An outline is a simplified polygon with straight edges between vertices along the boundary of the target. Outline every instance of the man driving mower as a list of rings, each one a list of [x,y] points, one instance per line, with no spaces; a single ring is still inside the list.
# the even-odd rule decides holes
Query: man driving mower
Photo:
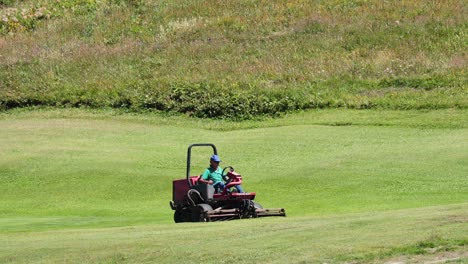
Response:
[[[219,193],[223,191],[225,187],[225,185],[230,182],[225,183],[225,175],[222,175],[223,171],[219,165],[221,161],[218,155],[215,154],[211,156],[210,161],[210,167],[209,167],[204,171],[199,180],[199,182],[206,184],[212,184],[215,189],[215,193]],[[233,187],[235,187],[238,193],[245,193],[240,185],[236,185]]]

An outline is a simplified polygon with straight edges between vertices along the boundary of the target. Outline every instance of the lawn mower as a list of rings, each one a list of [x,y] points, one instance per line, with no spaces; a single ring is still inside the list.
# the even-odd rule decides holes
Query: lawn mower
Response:
[[[237,193],[235,186],[242,184],[242,176],[234,170],[232,166],[224,167],[222,175],[226,177],[226,182],[224,188],[215,193],[215,189],[212,185],[199,182],[200,176],[190,176],[191,156],[192,147],[212,147],[214,155],[217,155],[217,150],[214,144],[206,143],[202,144],[192,144],[188,147],[187,156],[187,164],[186,179],[173,180],[173,199],[170,204],[171,209],[174,210],[174,220],[176,223],[185,222],[200,222],[223,221],[229,220],[273,216],[286,216],[284,208],[270,209],[265,209],[261,205],[254,201],[256,194],[252,192]]]

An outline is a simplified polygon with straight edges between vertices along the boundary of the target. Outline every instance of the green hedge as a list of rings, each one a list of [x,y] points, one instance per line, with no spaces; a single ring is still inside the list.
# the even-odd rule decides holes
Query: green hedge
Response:
[[[66,83],[37,83],[27,87],[0,91],[0,109],[37,106],[76,107],[105,108],[106,107],[127,109],[131,111],[144,111],[151,110],[182,113],[199,118],[223,118],[235,120],[251,119],[264,116],[274,117],[290,111],[315,108],[333,108],[342,107],[359,109],[368,108],[401,109],[423,109],[466,108],[468,104],[466,88],[463,84],[463,78],[450,78],[438,76],[435,80],[431,78],[400,78],[377,80],[354,80],[350,77],[316,82],[298,87],[290,87],[282,89],[268,89],[243,83],[226,84],[211,82],[161,82],[157,83],[141,80],[130,80],[125,83],[118,83],[111,89],[105,89],[94,86],[84,88]],[[3,85],[10,87],[15,85],[3,79]]]
[[[290,91],[263,92],[259,90],[246,90],[220,86],[215,84],[202,82],[198,83],[172,83],[161,89],[156,88],[144,83],[136,82],[128,86],[110,91],[95,89],[83,89],[63,88],[45,92],[40,89],[26,93],[21,92],[0,94],[0,108],[5,109],[20,107],[41,106],[76,107],[84,107],[99,108],[103,107],[124,108],[134,111],[153,110],[184,113],[191,116],[205,118],[225,118],[237,120],[250,119],[260,116],[277,116],[284,112],[311,107],[310,102],[302,101]]]

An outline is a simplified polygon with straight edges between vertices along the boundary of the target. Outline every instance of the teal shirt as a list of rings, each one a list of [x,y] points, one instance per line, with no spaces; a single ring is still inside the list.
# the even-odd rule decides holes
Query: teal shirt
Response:
[[[211,167],[210,167],[206,169],[202,175],[202,179],[207,180],[212,180],[213,182],[213,184],[215,184],[219,182],[223,182],[222,171],[222,170],[219,166],[216,170]]]

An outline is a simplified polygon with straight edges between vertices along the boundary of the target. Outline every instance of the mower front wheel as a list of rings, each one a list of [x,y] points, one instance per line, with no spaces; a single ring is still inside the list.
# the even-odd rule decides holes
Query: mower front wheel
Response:
[[[208,204],[198,204],[192,208],[192,221],[195,222],[210,222],[210,219],[208,215],[208,211],[212,211],[214,209]]]
[[[183,208],[181,209],[175,210],[174,215],[174,219],[175,223],[187,222],[191,222],[191,212],[189,208]]]

